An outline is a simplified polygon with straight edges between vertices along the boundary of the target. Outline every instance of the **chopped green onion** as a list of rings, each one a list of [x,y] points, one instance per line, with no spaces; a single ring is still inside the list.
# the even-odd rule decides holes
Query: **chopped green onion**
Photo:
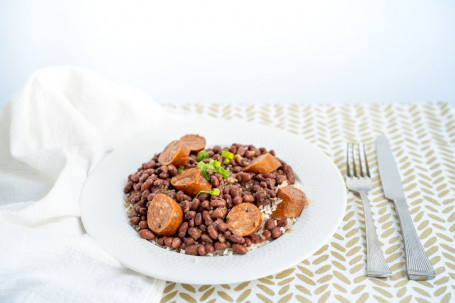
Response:
[[[222,150],[221,154],[223,158],[232,159],[234,158],[234,154],[226,150]]]
[[[224,159],[223,164],[227,164],[226,165],[230,163],[230,161],[234,158],[234,154],[226,150],[222,150],[221,154]]]
[[[196,165],[201,171],[202,174],[206,180],[210,181],[210,176],[207,171],[209,169],[216,173],[219,173],[223,178],[227,178],[230,176],[230,172],[223,168],[220,161],[215,160],[211,159],[209,163],[200,162]]]
[[[230,176],[230,172],[226,170],[222,167],[221,166],[217,172],[218,173],[225,179],[229,177]]]
[[[199,198],[198,197],[201,193],[205,193],[209,194],[213,196],[219,196],[220,194],[220,190],[218,188],[214,188],[214,189],[207,191],[201,191],[197,194],[195,198]]]
[[[177,170],[178,172],[179,173],[180,173],[186,168],[183,166],[179,166]]]
[[[206,150],[204,149],[198,152],[196,160],[198,161],[198,162],[203,160],[209,158],[209,156]]]
[[[210,181],[210,176],[208,172],[207,173],[207,169],[203,168],[202,167],[201,172],[204,178],[208,181]]]

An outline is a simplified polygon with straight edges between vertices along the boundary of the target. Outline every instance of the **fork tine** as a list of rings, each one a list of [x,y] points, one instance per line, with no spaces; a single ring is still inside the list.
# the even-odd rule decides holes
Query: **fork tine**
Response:
[[[353,166],[353,173],[354,177],[358,177],[356,166],[356,157],[355,148],[355,144],[351,144],[351,150]]]
[[[350,177],[351,177],[350,162],[350,151],[349,153],[350,148],[350,144],[348,141],[346,151],[346,166],[347,176]]]
[[[365,148],[365,144],[362,144],[365,164],[365,168],[367,176],[367,177],[371,178],[368,162],[367,156]]]
[[[361,178],[362,177],[364,177],[364,171],[362,155],[360,151],[360,144],[357,144],[357,151],[359,163],[359,169]]]

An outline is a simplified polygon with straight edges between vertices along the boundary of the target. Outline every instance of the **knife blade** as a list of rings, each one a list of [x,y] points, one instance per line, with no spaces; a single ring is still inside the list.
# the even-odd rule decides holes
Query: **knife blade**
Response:
[[[376,155],[378,164],[378,168],[384,194],[388,199],[393,201],[398,214],[404,242],[407,274],[410,280],[427,280],[435,278],[435,272],[432,265],[427,256],[418,236],[413,223],[406,200],[399,171],[387,139],[385,136],[377,136],[375,143]]]

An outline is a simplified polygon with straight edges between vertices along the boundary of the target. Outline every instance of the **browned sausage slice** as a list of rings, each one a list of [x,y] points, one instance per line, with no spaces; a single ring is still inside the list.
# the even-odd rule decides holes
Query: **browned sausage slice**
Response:
[[[283,200],[278,204],[276,210],[272,214],[273,218],[282,219],[298,217],[301,213],[307,201],[306,195],[300,190],[292,186],[287,186],[278,188],[277,197]]]
[[[180,140],[192,151],[198,152],[199,151],[205,148],[206,143],[206,139],[203,137],[197,134],[188,134],[186,135],[181,137]]]
[[[179,140],[175,140],[168,144],[160,154],[158,158],[158,162],[163,165],[167,165],[172,164],[176,166],[182,166],[180,165],[186,166],[188,161],[188,157],[190,152],[189,148]]]
[[[194,197],[201,191],[207,191],[211,189],[211,185],[202,175],[198,168],[191,168],[185,170],[181,173],[171,179],[171,183],[177,190],[181,190],[192,197]]]
[[[227,216],[226,221],[229,230],[235,235],[242,236],[246,236],[251,234],[257,231],[261,226],[262,220],[262,216],[260,210],[254,204],[250,203],[240,203],[231,209]]]
[[[157,194],[153,199],[150,204],[148,208],[147,215],[147,224],[150,229],[155,233],[162,236],[170,236],[175,234],[181,223],[183,219],[183,213],[181,208],[179,204],[174,200],[168,196],[164,194]]]
[[[252,161],[250,165],[243,169],[244,171],[258,173],[269,173],[274,171],[282,165],[280,161],[273,156],[272,154],[268,153],[261,155],[256,158]]]

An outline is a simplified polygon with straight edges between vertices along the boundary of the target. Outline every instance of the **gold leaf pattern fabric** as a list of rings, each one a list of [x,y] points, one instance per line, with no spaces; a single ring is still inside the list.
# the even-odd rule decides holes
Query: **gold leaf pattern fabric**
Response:
[[[337,165],[343,176],[345,175],[345,142],[363,142],[367,144],[367,154],[373,179],[373,189],[370,193],[370,203],[376,228],[388,263],[394,273],[389,279],[373,279],[365,276],[366,245],[362,203],[358,195],[348,192],[348,202],[343,222],[331,240],[314,254],[294,267],[273,275],[256,280],[232,285],[190,285],[168,282],[161,302],[393,302],[453,302],[455,298],[455,126],[454,113],[449,104],[440,102],[408,105],[402,104],[362,105],[213,105],[208,106],[197,104],[168,106],[176,111],[223,119],[257,123],[276,127],[300,136],[322,149]],[[404,252],[398,219],[392,203],[386,200],[382,192],[372,143],[378,134],[386,134],[393,149],[400,171],[410,211],[418,234],[437,275],[432,281],[409,281],[406,277]]]

